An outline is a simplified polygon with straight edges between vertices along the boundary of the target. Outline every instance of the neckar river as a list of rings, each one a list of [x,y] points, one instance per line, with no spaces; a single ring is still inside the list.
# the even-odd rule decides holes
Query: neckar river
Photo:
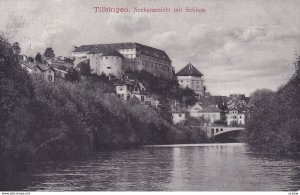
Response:
[[[21,184],[11,183],[15,189],[22,190],[37,191],[95,191],[99,190],[120,191],[131,191],[135,190],[144,191],[153,190],[176,191],[259,191],[287,190],[290,191],[299,190],[300,186],[300,164],[299,159],[291,159],[258,155],[251,153],[244,144],[195,144],[193,145],[178,145],[145,147],[127,150],[96,153],[84,160],[68,162],[48,163],[42,163],[35,165],[35,169],[31,175],[24,177]]]

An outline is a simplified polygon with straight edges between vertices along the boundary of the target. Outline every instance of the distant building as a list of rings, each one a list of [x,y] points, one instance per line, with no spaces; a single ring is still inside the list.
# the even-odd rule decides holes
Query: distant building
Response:
[[[122,69],[123,61],[124,57],[116,50],[112,49],[107,49],[103,50],[94,50],[90,52],[89,53],[90,66],[92,73],[95,73],[99,75],[104,74],[108,76],[113,76],[120,79],[122,75]]]
[[[241,110],[236,108],[231,108],[233,109],[229,109],[229,111],[226,115],[227,124],[228,126],[241,125],[245,125],[245,116],[246,116],[245,112]]]
[[[76,47],[74,51],[72,52],[72,56],[76,58],[75,65],[79,62],[80,59],[85,58],[91,59],[90,64],[92,69],[99,75],[99,71],[108,74],[112,74],[107,67],[113,68],[113,64],[117,64],[118,67],[120,62],[122,63],[122,70],[126,70],[137,71],[144,70],[153,74],[164,78],[171,79],[173,75],[172,70],[172,62],[168,56],[165,51],[155,48],[144,45],[137,43],[130,42],[126,43],[99,44],[95,45],[83,45],[79,47]],[[109,55],[105,54],[106,56],[103,55],[107,50],[112,51],[114,55]],[[107,60],[105,61],[106,67],[101,68],[103,60]],[[119,70],[118,69],[112,73],[117,75]],[[119,54],[123,55],[122,62],[118,57],[122,57]],[[117,56],[118,60],[116,58],[112,58]],[[116,51],[119,53],[117,55]],[[111,63],[111,66],[108,65]]]
[[[55,70],[52,66],[45,64],[40,64],[24,62],[22,63],[21,64],[22,68],[26,69],[30,74],[42,74],[44,77],[46,81],[53,82],[55,81]]]
[[[202,117],[203,118],[211,123],[213,123],[217,121],[221,121],[222,119],[221,115],[222,111],[221,110],[217,108],[212,106],[203,107],[199,104],[197,102],[194,106],[190,107],[189,112],[189,113],[191,117],[200,118]]]
[[[204,92],[205,92],[203,83],[204,81],[202,78],[203,74],[198,70],[190,63],[189,63],[182,69],[176,73],[177,80],[181,88],[188,88],[192,89],[195,93],[201,96],[204,96]]]
[[[137,99],[142,102],[145,102],[147,99],[147,93],[146,89],[142,83],[138,81],[119,81],[115,83],[116,91],[117,95],[123,100],[128,100],[133,98]]]
[[[176,124],[182,121],[186,120],[186,113],[187,111],[183,108],[179,106],[172,106],[171,108],[172,116],[173,124]]]

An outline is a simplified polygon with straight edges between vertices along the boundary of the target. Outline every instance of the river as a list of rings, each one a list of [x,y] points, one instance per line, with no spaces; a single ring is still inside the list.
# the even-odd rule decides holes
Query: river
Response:
[[[100,190],[119,191],[133,191],[137,190],[142,191],[156,190],[171,191],[276,191],[292,191],[300,189],[300,161],[296,159],[273,157],[261,155],[257,155],[250,152],[244,144],[194,144],[190,145],[177,145],[144,147],[126,150],[95,153],[85,160],[81,160],[69,162],[43,163],[36,165],[34,171],[29,175],[23,176],[21,183],[16,180],[11,181],[10,185],[14,186],[14,190],[45,191],[96,191]]]

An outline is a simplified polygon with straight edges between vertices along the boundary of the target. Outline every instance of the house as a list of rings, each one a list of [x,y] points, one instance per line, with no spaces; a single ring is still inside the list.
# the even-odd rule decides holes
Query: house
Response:
[[[116,59],[117,56],[113,55],[105,56],[106,57],[115,57],[101,60],[106,60],[107,63],[105,65],[111,64],[111,68],[115,67],[110,63],[117,63],[117,65],[122,64],[122,70],[140,71],[144,70],[153,74],[170,80],[173,76],[172,67],[172,62],[168,56],[165,51],[145,45],[139,43],[129,42],[123,43],[112,43],[106,44],[84,45],[80,46],[74,48],[76,49],[72,52],[72,56],[79,60],[75,60],[75,64],[83,58],[91,59],[90,60],[91,69],[95,69],[95,67],[101,68],[102,64],[103,64],[99,58],[104,57],[103,54],[108,50],[112,50],[115,54],[117,52],[123,56],[121,63],[121,59]],[[98,74],[99,70],[94,70]],[[108,59],[114,61],[108,61]],[[119,65],[118,68],[119,71]]]
[[[186,111],[187,113],[186,109],[183,108],[179,106],[171,106],[172,117],[173,123],[174,124],[176,124],[182,121],[186,120],[187,116],[186,115]]]
[[[114,84],[116,88],[116,92],[118,96],[119,97],[123,100],[128,100],[132,98],[135,98],[142,102],[145,102],[147,99],[147,94],[148,94],[146,89],[142,83],[138,81],[133,81],[128,80],[124,81],[119,81]]]
[[[246,112],[241,109],[235,108],[232,108],[228,110],[230,111],[226,114],[227,125],[229,126],[238,125],[245,125],[245,120]]]
[[[194,92],[200,96],[204,96],[205,92],[204,86],[203,84],[204,80],[202,78],[203,74],[196,68],[190,63],[186,65],[186,66],[176,73],[177,80],[181,88],[189,88],[193,90]]]
[[[195,104],[195,105],[189,108],[189,113],[191,117],[199,118],[201,117],[208,121],[210,122],[208,123],[213,123],[217,121],[221,121],[222,119],[222,115],[221,117],[222,112],[221,110],[213,106],[209,106],[203,107],[198,103]]]
[[[21,66],[29,72],[29,74],[42,74],[44,77],[46,81],[53,82],[55,81],[55,69],[51,66],[47,64],[39,64],[27,62],[23,62],[22,61]]]

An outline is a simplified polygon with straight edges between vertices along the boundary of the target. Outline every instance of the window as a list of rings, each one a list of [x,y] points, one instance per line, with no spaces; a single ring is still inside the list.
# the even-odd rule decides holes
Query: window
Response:
[[[119,89],[121,92],[123,89],[123,87],[120,86]]]
[[[144,96],[141,96],[141,100],[143,103],[144,99]]]
[[[107,69],[111,69],[111,67],[107,67]]]
[[[105,58],[108,59],[108,57]]]
[[[181,84],[183,81],[184,80],[181,80]]]
[[[242,118],[242,116],[239,117]]]
[[[53,79],[52,75],[48,75],[47,79],[48,77],[48,81],[52,82],[53,80]]]
[[[182,117],[182,114],[180,112],[179,117]]]

